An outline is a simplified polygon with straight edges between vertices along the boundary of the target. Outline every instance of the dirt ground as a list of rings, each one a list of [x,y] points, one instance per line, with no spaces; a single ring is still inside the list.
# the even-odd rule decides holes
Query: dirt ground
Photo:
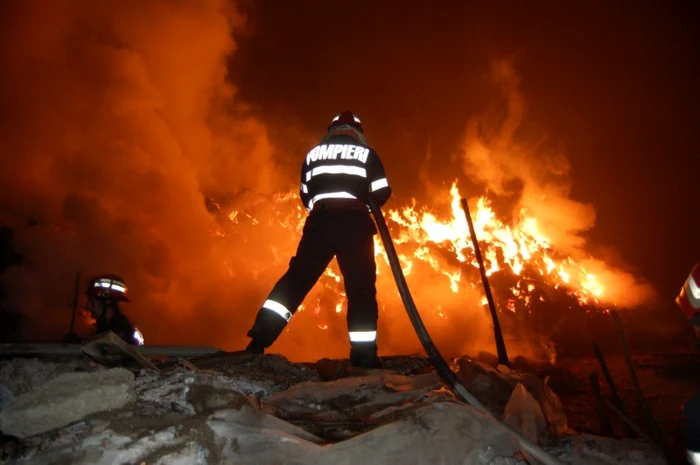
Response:
[[[684,403],[700,390],[700,352],[692,349],[686,350],[681,349],[662,353],[644,353],[638,350],[632,353],[632,359],[643,395],[663,437],[677,463],[686,463],[685,448],[683,433],[684,420],[682,411]],[[593,356],[589,358],[570,358],[557,361],[556,366],[562,370],[551,373],[550,384],[560,397],[566,409],[570,426],[578,431],[602,435],[603,428],[596,409],[597,402],[589,381],[590,372],[596,371],[600,380],[602,395],[609,398],[610,392],[597,359]],[[637,398],[623,354],[604,354],[612,377],[629,418],[647,434],[652,435]],[[631,437],[630,433],[616,414],[606,409],[615,437]]]

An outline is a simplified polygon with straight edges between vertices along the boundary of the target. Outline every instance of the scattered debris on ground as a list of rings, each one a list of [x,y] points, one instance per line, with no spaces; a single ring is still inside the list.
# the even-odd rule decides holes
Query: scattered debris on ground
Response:
[[[657,464],[665,463],[658,449],[640,439],[615,439],[579,433],[570,428],[560,397],[543,380],[531,374],[462,357],[452,362],[460,380],[501,422],[460,401],[438,377],[425,357],[386,357],[382,369],[364,370],[352,368],[346,360],[323,359],[314,364],[295,364],[278,355],[253,356],[244,352],[220,353],[192,358],[174,357],[150,361],[152,368],[133,358],[122,367],[107,367],[87,357],[19,358],[0,360],[0,460],[21,464],[125,464],[138,463],[159,464],[276,463],[299,464],[404,463],[535,464],[513,436],[509,426],[566,464],[602,463]]]

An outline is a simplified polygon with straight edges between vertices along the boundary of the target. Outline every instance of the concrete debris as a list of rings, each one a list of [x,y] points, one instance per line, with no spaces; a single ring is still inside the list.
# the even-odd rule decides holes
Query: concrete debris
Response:
[[[134,391],[134,375],[125,369],[118,368],[94,373],[70,373],[62,375],[31,392],[20,395],[4,409],[0,413],[0,430],[7,435],[23,438],[62,427],[80,420],[93,413],[122,408],[136,399]]]
[[[614,464],[635,465],[665,465],[666,461],[658,450],[649,443],[638,439],[615,439],[591,435],[580,435],[564,438],[555,448],[549,449],[551,453],[564,462],[573,465],[610,465]]]
[[[549,438],[547,432],[547,422],[538,403],[522,384],[518,383],[511,396],[505,408],[503,421],[529,441],[536,444],[545,444],[549,442]]]
[[[6,407],[13,401],[15,397],[13,393],[6,387],[0,383],[0,412]]]
[[[60,358],[56,357],[51,359],[25,358],[18,358],[7,360],[0,360],[0,383],[6,387],[16,396],[30,391],[65,373],[98,371],[104,369],[85,357]]]
[[[159,371],[159,369],[146,357],[142,355],[131,345],[115,334],[111,330],[98,334],[87,340],[81,345],[81,349],[84,353],[92,358],[105,367],[121,366],[125,366],[132,362],[144,368]]]
[[[533,463],[505,425],[458,400],[423,360],[420,364],[415,357],[395,358],[390,369],[362,371],[343,367],[342,376],[325,382],[320,379],[339,375],[336,361],[322,362],[326,375],[319,377],[313,364],[293,364],[279,356],[246,357],[222,354],[207,358],[205,371],[196,362],[161,361],[160,372],[143,369],[134,374],[121,368],[69,374],[35,385],[31,393],[23,392],[0,414],[3,429],[16,438],[0,443],[0,460],[20,464],[220,464],[227,463],[348,465],[352,464],[439,463],[522,465]],[[524,374],[485,366],[466,359],[459,361],[462,374],[490,405],[501,405],[498,416],[533,441],[540,441],[564,463],[622,463],[656,465],[661,456],[643,443],[576,435],[552,436],[543,403],[552,401]],[[22,363],[36,372],[36,362],[26,360],[16,361],[13,370],[20,373]],[[7,412],[25,414],[25,423],[5,420]],[[31,407],[34,423],[44,423],[42,429],[28,427]],[[96,409],[92,397],[99,397],[102,409]],[[79,401],[94,407],[89,409],[77,405]],[[39,409],[42,413],[42,422],[36,421]],[[111,398],[122,398],[121,405]]]
[[[296,417],[310,415],[336,421],[367,417],[389,406],[420,399],[433,389],[440,386],[432,375],[432,384],[421,380],[421,387],[413,386],[413,379],[399,375],[380,373],[325,382],[307,382],[298,384],[284,391],[263,398],[262,403],[281,418],[291,419]],[[389,386],[399,386],[399,389],[394,389]]]
[[[562,403],[558,397],[547,384],[533,375],[512,370],[502,365],[493,368],[467,357],[461,357],[452,364],[460,382],[492,412],[501,419],[504,415],[506,406],[517,385],[521,384],[532,396],[538,404],[547,422],[547,427],[551,438],[561,437],[569,433],[567,420]]]

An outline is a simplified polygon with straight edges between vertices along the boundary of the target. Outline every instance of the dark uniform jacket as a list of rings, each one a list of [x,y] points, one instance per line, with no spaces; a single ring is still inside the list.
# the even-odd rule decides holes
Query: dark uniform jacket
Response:
[[[109,321],[103,317],[97,318],[96,331],[99,334],[110,330],[130,344],[137,344],[134,333],[136,332],[134,327],[125,315],[118,311],[117,310]]]
[[[302,165],[301,175],[300,196],[302,202],[309,211],[313,209],[314,202],[324,199],[357,199],[366,204],[370,195],[379,206],[383,206],[391,194],[391,189],[387,180],[383,165],[375,151],[367,145],[359,142],[350,135],[331,135],[324,138],[319,144],[309,151]]]

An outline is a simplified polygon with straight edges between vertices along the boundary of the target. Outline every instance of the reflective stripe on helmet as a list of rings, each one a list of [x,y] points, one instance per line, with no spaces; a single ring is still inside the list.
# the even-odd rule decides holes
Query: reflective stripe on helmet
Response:
[[[331,126],[338,124],[350,124],[358,128],[362,133],[362,124],[360,118],[353,113],[349,111],[345,111],[338,114],[333,118],[331,122]]]
[[[700,310],[700,288],[696,282],[692,274],[687,281],[686,288],[686,292],[688,300],[692,307],[697,310]]]
[[[262,307],[267,310],[269,310],[279,315],[284,318],[288,322],[292,318],[292,314],[285,306],[280,303],[273,300],[268,299],[264,303]]]
[[[97,287],[105,289],[110,289],[121,292],[126,292],[126,288],[125,283],[109,279],[103,278],[98,280],[94,283],[94,287]]]

